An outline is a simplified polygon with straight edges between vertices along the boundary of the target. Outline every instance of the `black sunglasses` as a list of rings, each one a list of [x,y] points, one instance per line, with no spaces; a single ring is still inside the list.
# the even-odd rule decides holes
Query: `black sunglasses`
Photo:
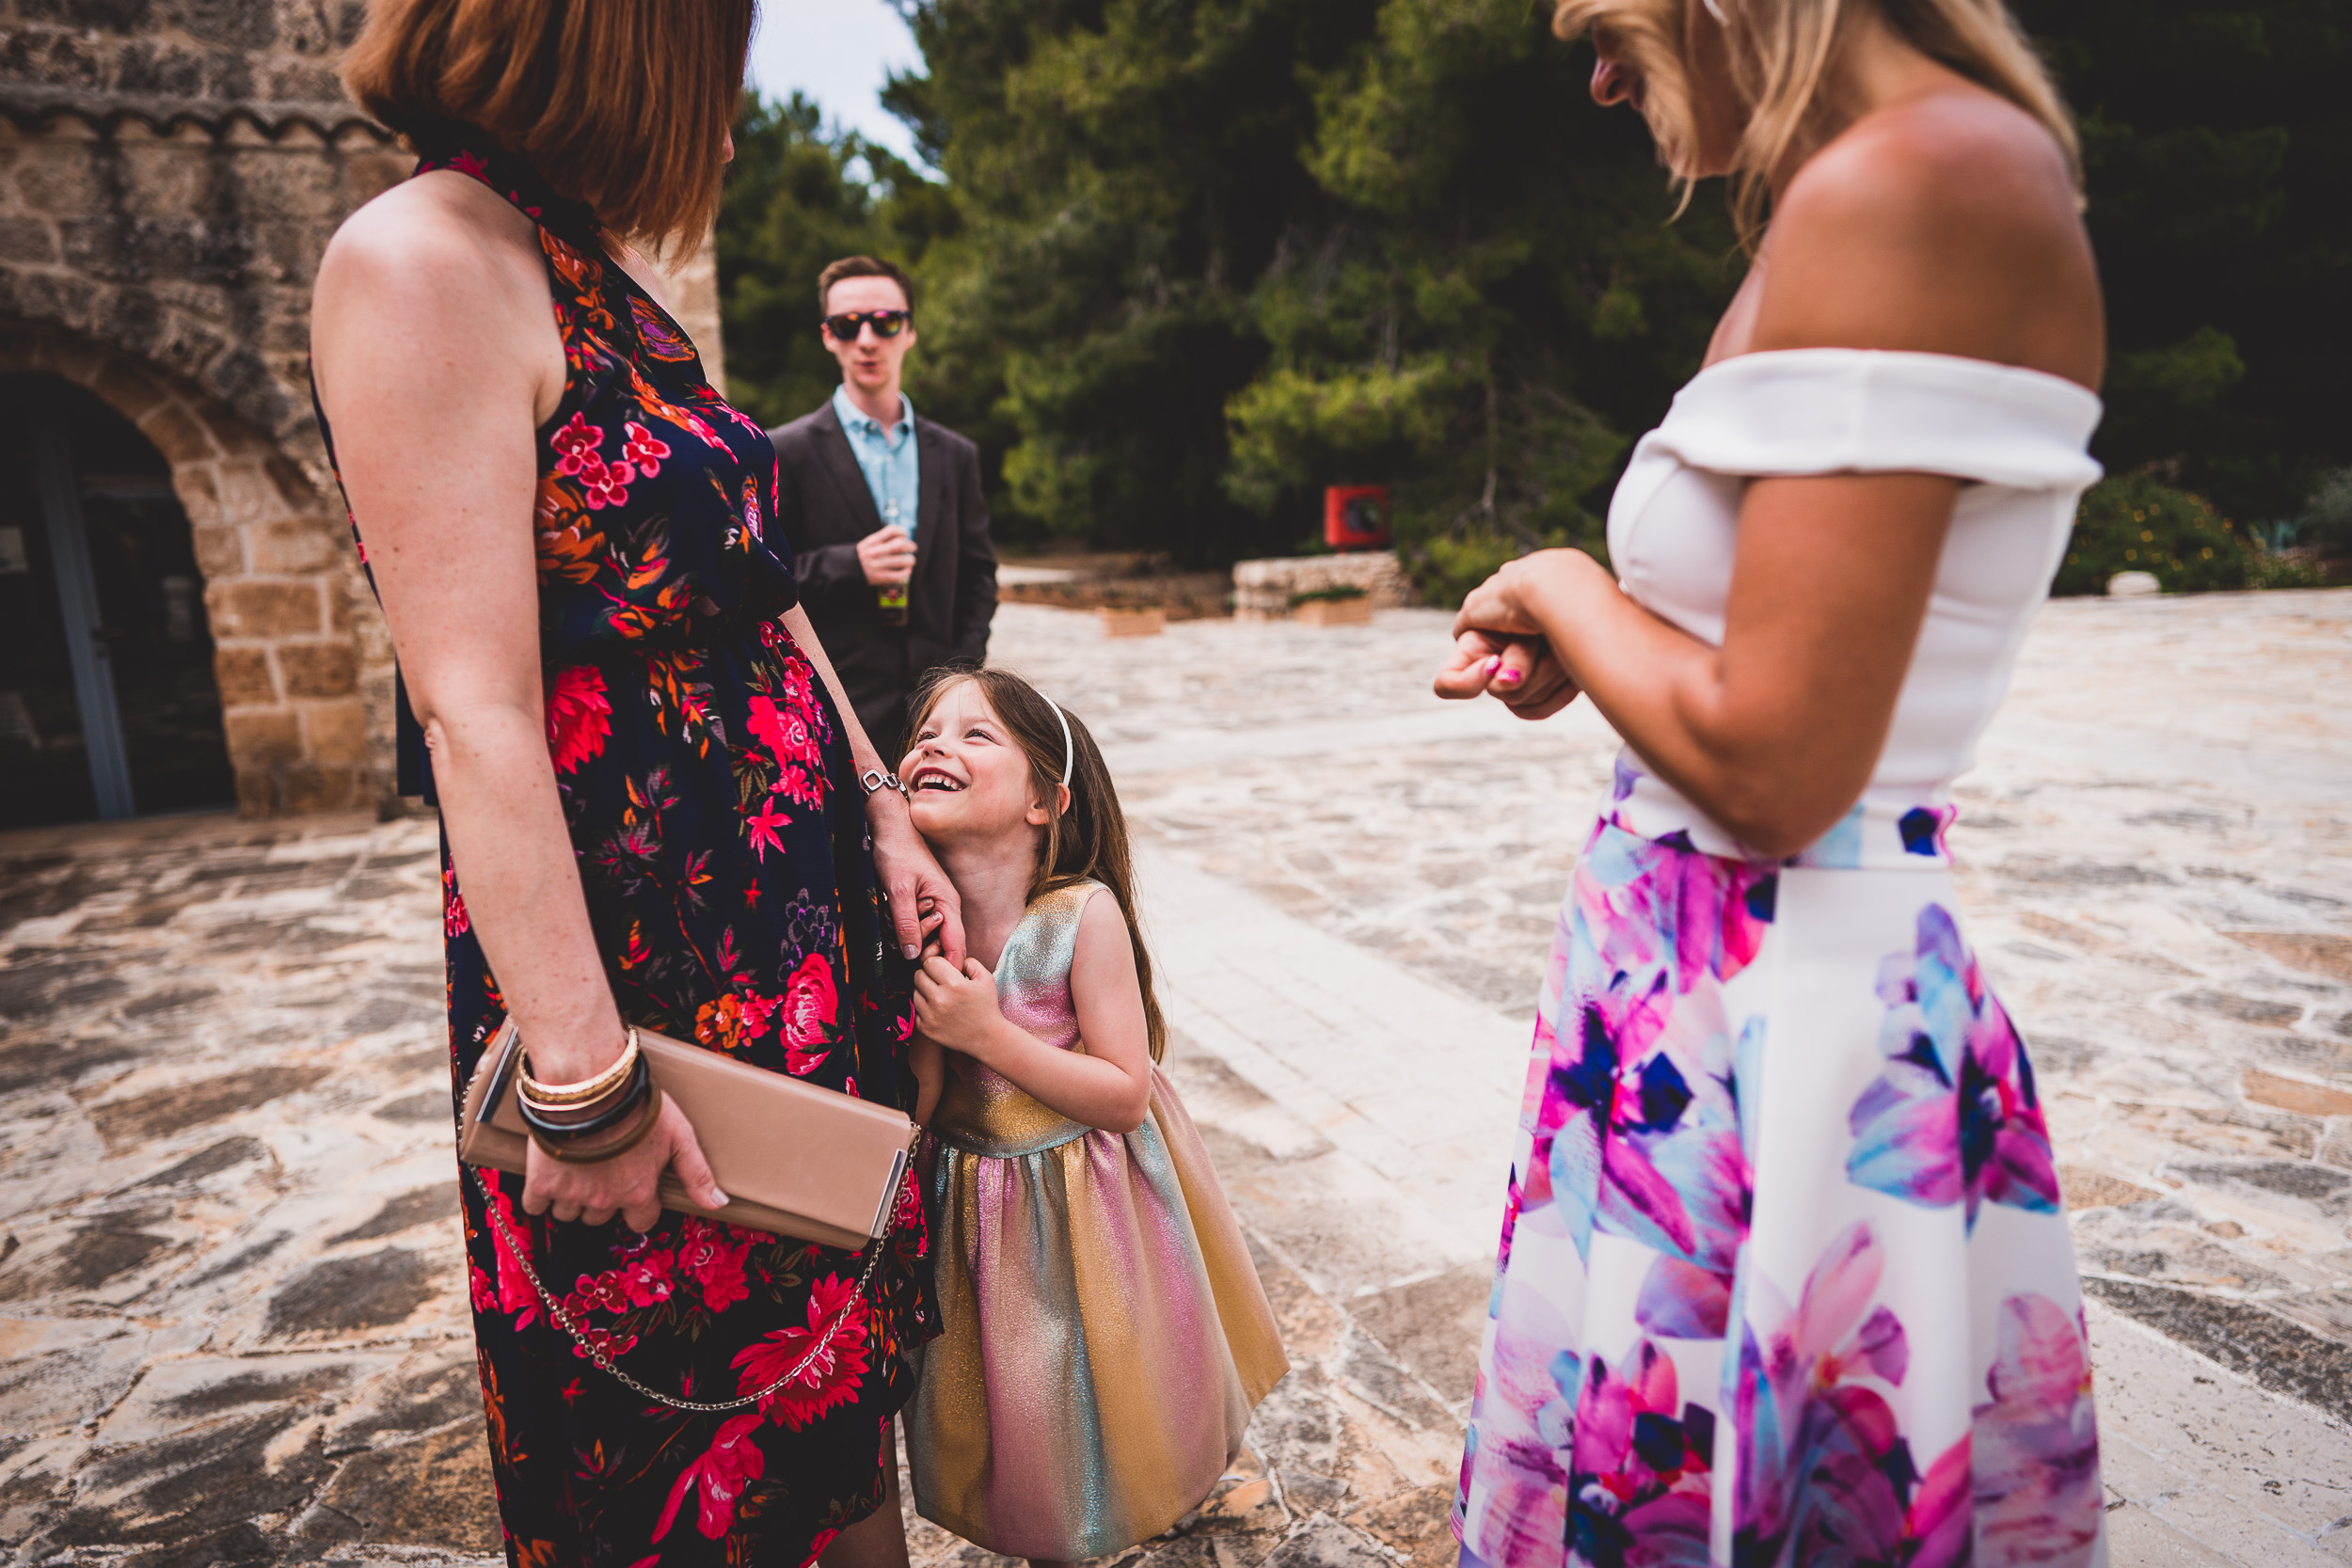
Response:
[[[822,326],[834,341],[847,344],[858,340],[862,325],[870,324],[879,338],[888,339],[897,337],[911,321],[911,311],[904,309],[878,309],[863,312],[843,312],[822,317]]]

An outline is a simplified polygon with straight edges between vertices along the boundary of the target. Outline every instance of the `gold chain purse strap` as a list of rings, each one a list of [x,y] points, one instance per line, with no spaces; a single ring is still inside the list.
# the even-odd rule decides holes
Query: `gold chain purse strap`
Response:
[[[816,1337],[809,1351],[795,1366],[752,1394],[723,1402],[685,1401],[651,1387],[620,1368],[543,1283],[525,1247],[514,1233],[498,1200],[500,1194],[487,1168],[475,1167],[495,1235],[522,1272],[553,1322],[570,1337],[583,1355],[636,1393],[671,1408],[694,1413],[722,1413],[750,1408],[801,1377],[832,1344],[833,1338],[854,1308],[868,1305],[868,1288],[879,1261],[897,1227],[898,1209],[906,1181],[912,1179],[914,1161],[909,1160],[892,1195],[889,1222],[882,1236],[872,1241],[865,1250],[866,1262],[852,1295]]]

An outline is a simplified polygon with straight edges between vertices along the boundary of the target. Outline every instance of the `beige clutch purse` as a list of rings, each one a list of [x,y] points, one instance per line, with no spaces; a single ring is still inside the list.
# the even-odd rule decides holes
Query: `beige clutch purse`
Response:
[[[664,1208],[856,1252],[887,1233],[898,1187],[919,1131],[902,1112],[756,1068],[641,1028],[638,1034],[655,1085],[688,1117],[717,1182],[732,1200],[715,1212],[691,1200],[666,1170],[659,1191]],[[515,1097],[520,1053],[516,1027],[510,1020],[493,1036],[468,1086],[459,1129],[459,1157],[469,1164],[513,1173],[523,1172],[529,1136]]]

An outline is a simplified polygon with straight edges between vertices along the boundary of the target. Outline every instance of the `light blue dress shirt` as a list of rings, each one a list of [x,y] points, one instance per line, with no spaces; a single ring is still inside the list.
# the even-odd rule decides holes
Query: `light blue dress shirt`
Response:
[[[847,396],[846,388],[838,388],[832,404],[883,522],[899,528],[912,539],[917,527],[919,470],[913,404],[901,394],[901,418],[893,436],[886,437],[882,425],[861,411]]]

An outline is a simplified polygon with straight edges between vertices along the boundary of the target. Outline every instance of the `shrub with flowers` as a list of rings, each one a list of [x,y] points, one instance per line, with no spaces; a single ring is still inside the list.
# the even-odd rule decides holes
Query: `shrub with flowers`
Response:
[[[2152,473],[2141,471],[2110,478],[2086,492],[2052,591],[2058,595],[2104,594],[2109,578],[2122,571],[2153,573],[2167,593],[2229,590],[2264,585],[2263,556],[2245,531],[2201,496],[2167,485]]]

